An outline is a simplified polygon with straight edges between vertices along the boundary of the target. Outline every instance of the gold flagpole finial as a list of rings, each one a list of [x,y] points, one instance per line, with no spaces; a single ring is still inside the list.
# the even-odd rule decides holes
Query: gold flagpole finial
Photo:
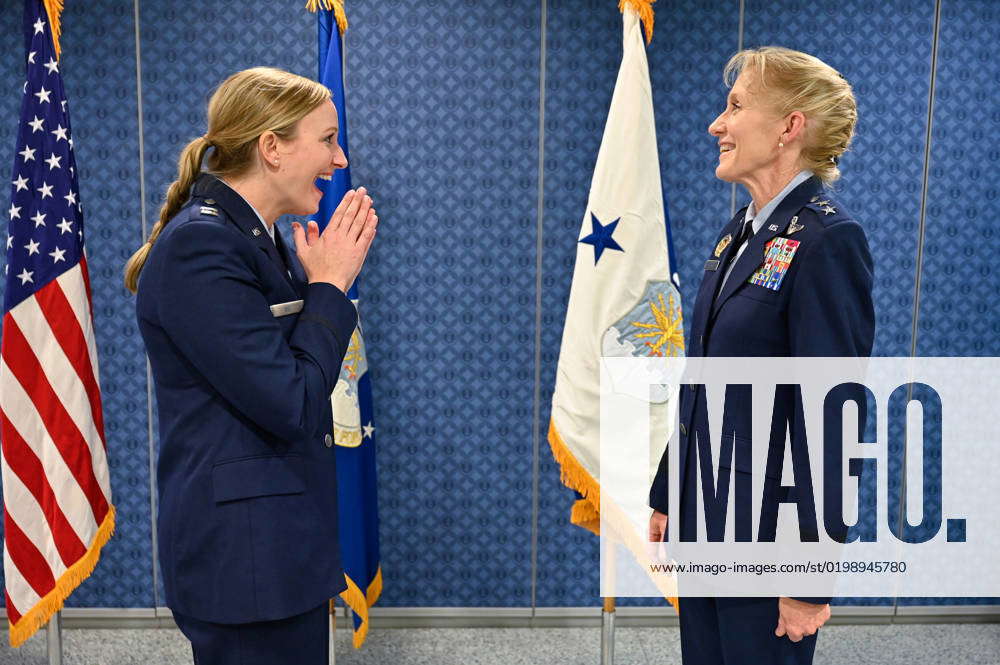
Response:
[[[644,27],[647,44],[650,43],[653,35],[654,15],[652,4],[657,0],[619,0],[619,11],[624,12],[626,6],[631,7],[638,15]]]
[[[63,0],[43,0],[43,4],[49,19],[49,23],[51,31],[56,59],[58,60],[61,52],[59,40],[61,33],[61,29],[60,16],[63,9]]]
[[[307,0],[306,5],[306,9],[314,13],[320,9],[333,10],[340,33],[343,35],[348,27],[348,23],[344,6],[344,0]]]

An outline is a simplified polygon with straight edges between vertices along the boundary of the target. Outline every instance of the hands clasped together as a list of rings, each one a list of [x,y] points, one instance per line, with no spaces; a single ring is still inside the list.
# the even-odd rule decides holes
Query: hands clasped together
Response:
[[[354,190],[348,190],[321,234],[315,221],[310,220],[306,228],[294,221],[292,226],[297,255],[306,273],[309,282],[329,282],[346,293],[353,283],[361,269],[377,230],[378,217],[364,186]]]

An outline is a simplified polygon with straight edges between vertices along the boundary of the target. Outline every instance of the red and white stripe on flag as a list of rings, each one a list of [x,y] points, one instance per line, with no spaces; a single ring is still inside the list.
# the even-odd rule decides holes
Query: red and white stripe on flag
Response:
[[[93,571],[101,548],[113,532],[114,520],[98,379],[98,367],[85,258],[80,263],[11,309],[3,318],[0,372],[0,430],[4,508],[4,568],[6,584],[6,603],[12,644],[18,646],[47,621],[69,594]]]

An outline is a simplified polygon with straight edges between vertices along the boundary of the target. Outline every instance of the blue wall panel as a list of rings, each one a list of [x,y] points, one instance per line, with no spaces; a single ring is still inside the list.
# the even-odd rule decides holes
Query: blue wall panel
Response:
[[[918,356],[1000,356],[1000,319],[996,312],[996,301],[1000,286],[1000,271],[996,266],[1000,250],[1000,232],[991,214],[1000,199],[1000,151],[994,139],[1000,129],[1000,111],[997,107],[997,83],[1000,79],[1000,68],[994,46],[1000,35],[1000,6],[988,0],[944,0],[942,9],[927,210],[919,309]]]
[[[379,439],[380,505],[384,606],[525,606],[530,604],[531,439],[534,351],[534,313],[540,18],[537,2],[480,3],[450,0],[441,2],[351,2],[347,37],[348,105],[354,184],[368,186],[379,207],[380,230],[361,280],[362,315],[366,323]]]
[[[1000,318],[996,313],[996,300],[1000,287],[1000,272],[995,264],[1000,252],[1000,234],[990,212],[1000,200],[1000,152],[993,139],[1000,130],[1000,112],[996,105],[1000,67],[993,47],[1000,38],[1000,6],[991,1],[944,0],[942,4],[926,219],[925,224],[917,338],[917,356],[1000,356]],[[999,598],[960,599],[950,598],[900,598],[900,605],[949,604],[999,604]]]

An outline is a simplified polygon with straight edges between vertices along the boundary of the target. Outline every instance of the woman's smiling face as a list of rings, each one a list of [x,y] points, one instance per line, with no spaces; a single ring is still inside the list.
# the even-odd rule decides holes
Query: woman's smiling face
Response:
[[[721,180],[746,184],[748,180],[774,166],[779,154],[779,140],[784,130],[783,118],[769,105],[766,97],[758,91],[754,74],[744,70],[733,84],[728,96],[726,108],[710,125],[708,130],[711,135],[717,138],[720,152],[715,174]]]

